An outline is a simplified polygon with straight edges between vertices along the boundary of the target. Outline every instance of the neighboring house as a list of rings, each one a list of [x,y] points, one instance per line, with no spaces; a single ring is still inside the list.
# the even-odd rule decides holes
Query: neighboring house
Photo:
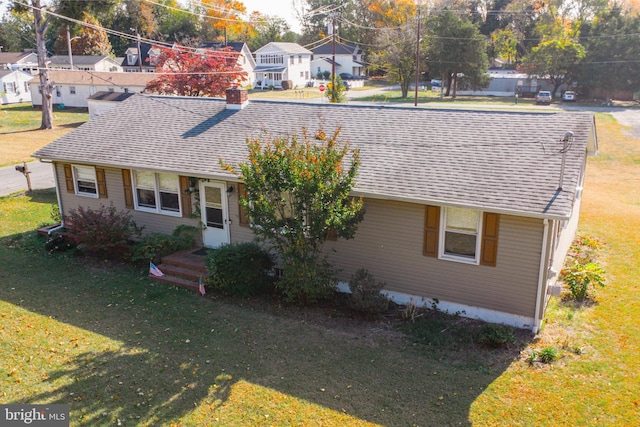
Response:
[[[127,49],[121,65],[124,72],[154,72],[162,49],[160,46],[153,46],[148,43],[142,42],[139,44],[140,48],[140,53],[138,50],[138,44],[134,43]]]
[[[22,52],[0,52],[0,69],[20,70],[35,75],[38,71],[38,63],[37,54],[29,49]]]
[[[51,69],[91,71],[116,72],[122,72],[123,70],[119,62],[108,56],[73,55],[70,59],[69,56],[59,55],[61,56],[53,56],[49,58],[49,63],[48,68]],[[72,60],[73,65],[70,64]]]
[[[357,45],[353,44],[336,42],[335,47],[335,74],[348,73],[357,77],[363,75],[363,69],[366,64],[364,61],[364,54],[361,48]],[[326,71],[332,73],[333,56],[333,43],[328,43],[314,48],[311,64],[311,71],[314,78],[318,76],[318,74]]]
[[[330,131],[339,126],[342,130],[340,138],[349,141],[351,148],[360,150],[361,163],[353,195],[363,197],[366,213],[353,240],[328,241],[325,248],[346,283],[359,268],[366,268],[379,280],[387,283],[386,291],[396,302],[438,307],[464,316],[538,330],[558,274],[577,228],[587,155],[597,154],[594,114],[579,112],[540,113],[488,111],[461,111],[353,105],[311,104],[270,101],[246,101],[246,90],[228,89],[226,102],[216,99],[135,95],[36,152],[33,157],[53,163],[60,206],[64,214],[81,206],[95,208],[106,204],[130,212],[135,222],[149,232],[171,233],[180,224],[203,227],[199,243],[212,248],[226,243],[251,241],[255,236],[237,201],[245,188],[236,176],[221,168],[220,159],[233,164],[246,161],[246,141],[267,132],[275,138],[323,128]]]
[[[29,85],[29,81],[34,77],[29,73],[18,70],[0,70],[0,104],[4,104],[28,102],[31,101],[31,94]]]
[[[255,74],[256,62],[247,44],[243,42],[227,42],[226,44],[223,42],[202,42],[198,48],[198,50],[206,49],[217,50],[227,47],[231,47],[233,51],[238,53],[238,64],[247,74],[247,80],[243,81],[241,85],[249,85],[253,87],[255,80]]]
[[[294,87],[304,87],[313,77],[310,73],[310,60],[312,52],[295,43],[279,42],[270,42],[255,52],[256,60],[255,76],[256,82],[256,87],[265,88],[273,87],[278,88],[282,88],[282,80],[292,80]]]
[[[91,72],[87,71],[55,70],[48,70],[49,80],[56,86],[53,95],[53,104],[68,107],[88,107],[88,97],[102,91],[113,92],[142,92],[145,88],[147,83],[157,77],[153,74],[147,73]],[[37,106],[42,106],[42,98],[39,77],[35,77],[29,83],[31,92],[32,105]]]
[[[118,103],[127,99],[135,93],[133,92],[119,92],[101,91],[90,96],[87,100],[90,119],[93,119],[98,116],[115,107]]]

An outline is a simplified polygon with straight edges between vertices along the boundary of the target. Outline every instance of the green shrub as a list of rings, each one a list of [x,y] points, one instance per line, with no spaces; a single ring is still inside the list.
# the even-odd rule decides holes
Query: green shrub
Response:
[[[170,235],[159,233],[153,233],[144,237],[135,244],[132,250],[131,261],[150,261],[155,263],[159,263],[163,257],[179,251],[191,248],[194,243],[196,228],[187,226],[180,226]]]
[[[127,244],[130,238],[140,235],[142,229],[136,226],[128,211],[117,211],[113,204],[108,207],[102,205],[97,209],[79,207],[77,210],[71,210],[65,219],[66,237],[76,244],[82,245],[94,253],[111,258],[116,254],[121,254],[120,247]]]
[[[283,274],[276,283],[276,287],[287,301],[298,303],[303,305],[316,303],[317,301],[331,297],[337,289],[337,281],[334,268],[325,260],[321,260],[316,262],[306,262],[293,256],[288,259],[283,260]]]
[[[558,353],[556,349],[552,347],[545,347],[544,349],[540,350],[537,354],[539,360],[543,363],[547,364],[551,363],[557,359],[558,355]]]
[[[351,279],[349,283],[349,287],[351,292],[351,305],[356,310],[369,315],[378,315],[386,311],[389,306],[389,300],[386,295],[380,293],[386,283],[376,281],[373,276],[365,269],[359,269]]]
[[[206,260],[208,271],[210,275],[207,279],[207,286],[238,297],[245,297],[266,291],[272,285],[272,278],[269,273],[273,266],[273,261],[269,253],[255,243],[241,243],[224,245],[209,252]]]
[[[583,264],[577,262],[568,268],[562,271],[562,276],[564,281],[569,287],[573,298],[579,300],[585,299],[588,294],[589,286],[594,285],[605,286],[604,279],[604,270],[595,263],[591,262]]]
[[[479,335],[479,342],[487,347],[498,348],[508,347],[510,345],[515,343],[516,339],[513,328],[501,325],[493,324],[485,324],[481,329]]]

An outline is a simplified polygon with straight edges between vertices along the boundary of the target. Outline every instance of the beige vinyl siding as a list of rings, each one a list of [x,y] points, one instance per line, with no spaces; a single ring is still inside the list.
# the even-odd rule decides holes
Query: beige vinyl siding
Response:
[[[358,268],[367,268],[378,279],[387,283],[387,290],[430,298],[530,317],[534,316],[543,230],[542,220],[505,215],[500,215],[499,241],[496,267],[472,265],[423,256],[424,205],[372,199],[366,199],[365,203],[366,213],[353,241],[341,239],[337,242],[326,242],[326,252],[341,270],[341,279],[347,281]]]
[[[232,243],[252,242],[254,238],[254,234],[251,227],[240,225],[239,195],[238,187],[238,183],[227,182],[227,187],[233,186],[234,190],[228,197],[228,205],[229,217],[231,221],[230,228],[230,239]]]
[[[101,205],[108,206],[111,204],[118,210],[126,210],[130,212],[134,221],[140,226],[144,225],[143,234],[156,233],[160,233],[171,234],[177,226],[182,224],[186,225],[199,227],[199,218],[184,218],[152,213],[144,212],[126,208],[122,175],[121,169],[117,168],[104,168],[108,198],[104,198],[98,199],[80,196],[64,191],[60,192],[61,200],[65,214],[68,214],[70,210],[77,209],[80,205],[87,208],[98,209]],[[56,167],[59,188],[65,189],[64,165],[57,162]],[[196,244],[200,246],[202,237],[200,233],[196,233]]]

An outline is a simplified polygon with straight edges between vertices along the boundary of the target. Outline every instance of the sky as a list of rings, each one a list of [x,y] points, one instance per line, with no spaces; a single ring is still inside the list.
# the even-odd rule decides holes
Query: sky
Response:
[[[288,23],[291,29],[296,32],[300,32],[300,26],[295,13],[292,0],[241,0],[245,6],[249,14],[254,11],[258,11],[264,14],[275,16],[279,16],[285,19]]]

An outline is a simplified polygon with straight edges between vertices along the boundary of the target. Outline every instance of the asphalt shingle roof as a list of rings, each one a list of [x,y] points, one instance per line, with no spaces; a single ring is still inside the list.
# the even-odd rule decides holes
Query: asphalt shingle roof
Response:
[[[57,84],[94,85],[104,85],[111,84],[115,86],[145,86],[150,81],[158,77],[155,73],[136,73],[114,72],[87,71],[73,70],[48,70],[48,74],[49,80]],[[39,76],[35,76],[30,82],[39,82]]]
[[[155,97],[136,94],[106,113],[90,121],[35,153],[35,157],[108,166],[170,171],[186,175],[234,179],[232,175],[220,168],[219,158],[234,165],[246,159],[246,139],[258,137],[264,130],[273,137],[299,134],[304,126],[312,133],[321,126],[329,133],[341,126],[341,138],[361,151],[361,165],[355,189],[356,193],[379,198],[475,208],[536,217],[567,218],[571,212],[585,159],[588,141],[595,133],[592,113],[547,113],[437,110],[414,108],[295,103],[253,100],[242,110],[227,110],[225,100],[201,98]],[[566,131],[573,131],[574,137],[567,152],[563,191],[558,191],[562,154],[562,139]]]

